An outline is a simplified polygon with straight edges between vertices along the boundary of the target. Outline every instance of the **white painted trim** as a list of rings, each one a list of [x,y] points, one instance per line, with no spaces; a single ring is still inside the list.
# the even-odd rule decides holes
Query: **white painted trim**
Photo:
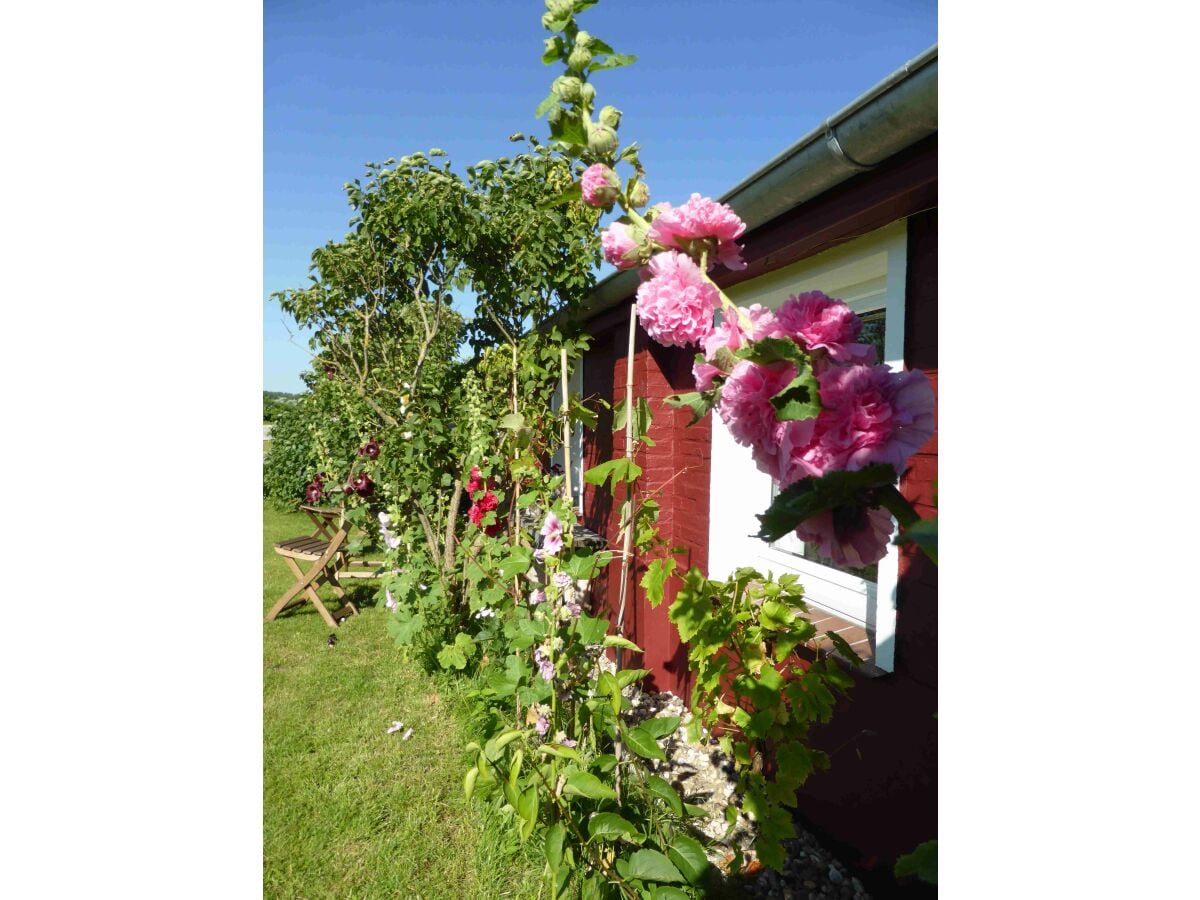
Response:
[[[895,639],[895,612],[899,554],[894,544],[878,565],[875,583],[820,564],[754,538],[759,526],[755,516],[766,508],[770,495],[770,479],[756,468],[748,448],[739,446],[714,412],[710,492],[709,569],[714,578],[724,578],[741,566],[749,565],[778,574],[792,572],[801,575],[807,598],[816,606],[865,627],[876,636],[875,665],[888,672],[894,669]],[[740,306],[758,303],[774,309],[796,293],[817,289],[846,301],[858,313],[885,309],[884,361],[894,369],[903,369],[907,227],[903,219],[846,244],[732,287],[727,293]]]

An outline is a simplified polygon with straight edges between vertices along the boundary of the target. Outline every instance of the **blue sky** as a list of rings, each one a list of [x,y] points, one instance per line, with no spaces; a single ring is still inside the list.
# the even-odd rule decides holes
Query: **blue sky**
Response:
[[[460,0],[453,2],[340,0],[264,0],[264,389],[299,392],[307,358],[303,336],[289,340],[290,320],[268,297],[272,292],[306,284],[312,249],[344,235],[349,214],[341,184],[361,175],[364,163],[437,147],[447,150],[457,169],[513,152],[506,136],[519,131],[545,138],[546,125],[532,114],[561,66],[542,66],[541,0]],[[620,140],[639,142],[653,201],[683,202],[692,191],[715,197],[741,181],[828,116],[938,40],[935,0],[842,0],[642,2],[603,0],[578,18],[581,26],[621,51],[639,56],[636,65],[594,76],[599,104],[611,103],[623,111]]]

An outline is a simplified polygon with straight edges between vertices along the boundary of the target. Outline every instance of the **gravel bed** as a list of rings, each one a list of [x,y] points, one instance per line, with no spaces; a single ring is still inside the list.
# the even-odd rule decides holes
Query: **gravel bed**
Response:
[[[741,875],[726,880],[727,889],[735,891],[733,895],[781,900],[870,900],[864,886],[809,833],[796,823],[797,837],[785,843],[786,863],[782,874],[760,865],[750,850],[754,834],[754,822],[741,812],[729,836],[724,813],[737,781],[732,762],[711,737],[699,744],[688,743],[684,727],[691,718],[682,699],[668,692],[646,693],[634,686],[625,691],[634,707],[625,714],[632,725],[651,717],[681,716],[681,727],[661,741],[668,761],[646,761],[656,773],[673,783],[684,795],[687,802],[702,806],[710,813],[694,826],[710,843],[708,850],[710,861],[722,871],[732,858],[734,846],[741,847],[748,862]]]

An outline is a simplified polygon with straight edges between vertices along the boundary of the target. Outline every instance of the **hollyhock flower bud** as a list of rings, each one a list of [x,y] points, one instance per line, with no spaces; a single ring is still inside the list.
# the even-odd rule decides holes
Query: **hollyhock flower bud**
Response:
[[[775,318],[781,330],[794,340],[804,345],[810,351],[825,349],[831,359],[840,363],[874,365],[876,350],[871,344],[855,343],[862,329],[862,321],[843,301],[831,298],[818,290],[790,297],[777,311]]]
[[[745,231],[745,224],[730,207],[693,193],[688,201],[678,208],[668,208],[653,219],[649,234],[651,239],[665,248],[683,250],[698,259],[703,250],[708,250],[710,267],[718,262],[732,270],[745,269],[745,264],[740,255],[740,246],[734,242]]]
[[[604,125],[618,130],[622,115],[621,111],[611,105],[607,105],[599,111],[599,121]]]
[[[796,534],[802,540],[818,544],[820,554],[830,559],[838,565],[859,568],[878,562],[886,554],[892,530],[891,515],[884,509],[853,505],[827,510],[806,520],[797,527]]]
[[[613,204],[620,196],[620,180],[616,173],[608,166],[601,163],[597,163],[587,168],[581,177],[581,189],[584,202],[595,207],[611,208]]]
[[[685,346],[701,342],[711,331],[714,311],[721,304],[717,288],[705,279],[698,266],[687,255],[674,251],[654,255],[647,267],[652,277],[639,287],[637,293],[637,309],[639,320],[653,339],[666,346]]]
[[[576,76],[567,75],[556,78],[552,84],[552,89],[564,102],[578,102],[581,98],[582,81]]]
[[[580,72],[589,65],[592,59],[592,53],[584,46],[577,42],[576,43],[568,56],[567,65],[570,70],[574,72]]]
[[[572,0],[545,0],[545,5],[549,13],[555,17],[570,14],[573,10],[573,4]]]
[[[590,48],[592,45],[594,40],[590,33],[584,30],[579,30],[575,38],[575,42],[576,46],[581,46],[585,48]]]
[[[550,109],[547,115],[547,120],[552,129],[560,124],[565,116],[565,112],[562,106],[556,105]]]
[[[639,248],[639,243],[634,239],[632,227],[621,222],[612,222],[602,234],[601,239],[604,257],[607,261],[618,269],[626,269],[638,266],[640,262],[636,252]]]
[[[629,193],[629,204],[635,208],[640,208],[645,206],[649,199],[650,194],[647,186],[644,181],[638,180],[634,184]]]
[[[588,147],[593,153],[603,156],[611,156],[616,150],[619,144],[616,132],[612,127],[602,124],[590,124],[588,130]]]

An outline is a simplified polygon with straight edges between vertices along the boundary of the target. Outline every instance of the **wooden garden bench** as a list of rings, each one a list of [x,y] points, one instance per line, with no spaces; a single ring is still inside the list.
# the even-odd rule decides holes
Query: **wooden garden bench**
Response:
[[[340,600],[346,597],[339,581],[345,578],[373,577],[381,563],[351,559],[345,548],[350,527],[341,509],[301,505],[302,509],[314,523],[313,534],[280,541],[273,545],[274,551],[282,557],[296,578],[296,582],[278,599],[266,616],[267,621],[271,621],[288,608],[311,601],[327,624],[335,628],[347,615],[358,615],[358,610],[352,601],[346,600],[343,606],[331,614],[316,592],[321,585],[329,585]],[[302,570],[297,561],[312,562],[307,571]]]

